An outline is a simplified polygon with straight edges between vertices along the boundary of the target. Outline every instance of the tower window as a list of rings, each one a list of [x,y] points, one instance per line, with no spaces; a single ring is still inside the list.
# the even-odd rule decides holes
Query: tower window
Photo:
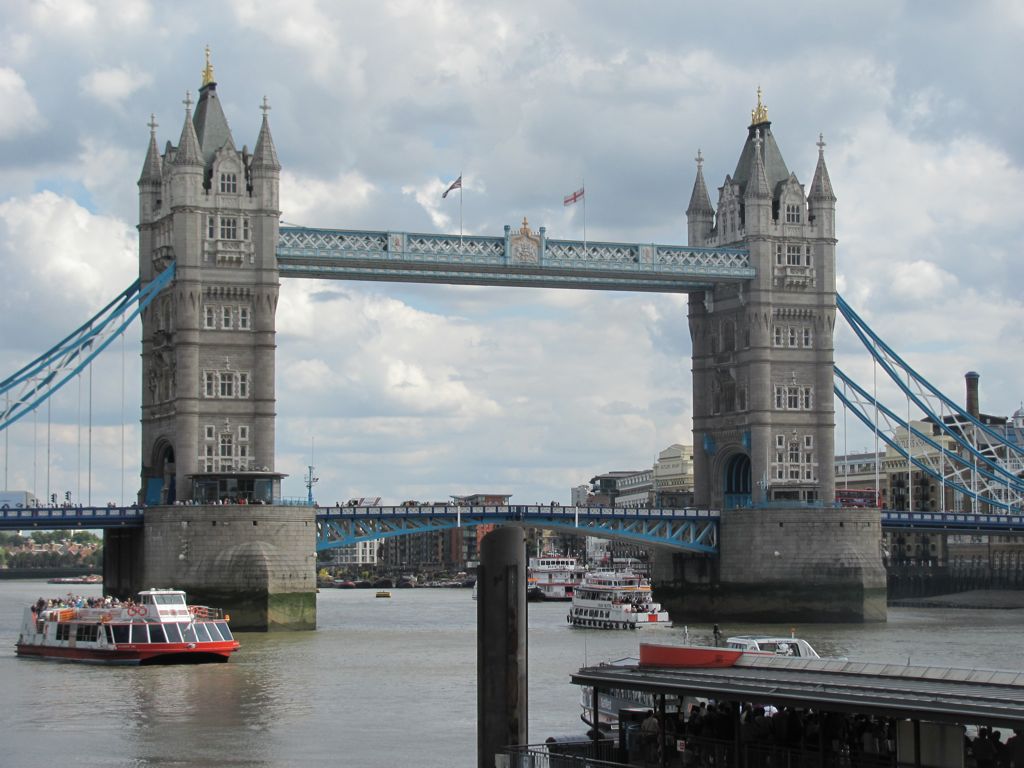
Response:
[[[216,372],[208,371],[204,373],[205,396],[211,398],[216,396]]]
[[[207,235],[208,239],[216,239],[216,217],[212,215],[207,215]]]
[[[205,439],[208,440],[213,440],[215,436],[214,431],[214,425],[206,425],[204,429]]]
[[[242,239],[246,241],[250,240],[250,221],[248,217],[242,217]]]
[[[232,329],[232,312],[230,307],[226,306],[222,308],[222,327],[226,329]]]
[[[805,266],[811,266],[811,258],[812,252],[811,247],[809,244],[805,246]]]
[[[220,397],[225,398],[229,398],[234,397],[234,375],[230,372],[222,372],[220,376]]]
[[[229,458],[233,457],[233,440],[231,434],[222,434],[220,437],[220,458]]]
[[[246,330],[250,329],[250,311],[248,307],[239,307],[238,324],[239,329]]]
[[[812,407],[812,387],[804,387],[802,391],[802,402],[801,407],[806,410],[810,410]]]
[[[215,308],[211,306],[206,306],[205,311],[204,327],[207,329],[214,329],[216,326],[216,315]]]
[[[804,328],[802,333],[803,347],[812,347],[812,336],[810,328]]]
[[[220,173],[220,193],[237,193],[237,175],[234,173]]]
[[[786,204],[785,209],[786,223],[800,223],[801,219],[801,211],[799,205],[790,204]]]
[[[789,387],[787,393],[787,408],[793,410],[799,409],[800,405],[800,387]]]
[[[237,235],[238,223],[236,217],[221,217],[220,222],[220,238],[226,240],[237,240]]]
[[[774,329],[774,346],[783,346],[783,328],[780,326],[776,326]]]
[[[800,266],[802,262],[802,247],[798,244],[789,244],[786,246],[787,266]]]
[[[248,373],[238,373],[238,398],[248,398]]]
[[[784,263],[783,258],[783,246],[780,244],[776,244],[776,264],[779,266],[783,266]]]
[[[788,346],[793,347],[797,347],[797,329],[791,326],[788,330]]]
[[[238,430],[239,440],[242,441],[247,441],[249,437],[249,427],[246,425],[241,425]]]

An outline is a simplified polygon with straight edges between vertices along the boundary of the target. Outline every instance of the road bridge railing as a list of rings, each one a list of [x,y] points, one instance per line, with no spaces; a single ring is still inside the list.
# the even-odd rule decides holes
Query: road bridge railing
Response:
[[[948,531],[967,530],[983,532],[1017,531],[1024,532],[1024,515],[986,514],[955,512],[914,512],[885,510],[881,512],[881,522],[883,530],[920,529],[936,531]]]
[[[57,507],[7,507],[0,509],[0,529],[15,530],[30,528],[47,529],[133,527],[143,525],[144,510],[141,506],[119,507],[97,506],[59,506]]]

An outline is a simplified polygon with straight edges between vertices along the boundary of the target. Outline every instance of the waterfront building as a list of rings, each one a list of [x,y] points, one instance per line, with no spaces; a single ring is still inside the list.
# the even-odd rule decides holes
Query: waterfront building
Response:
[[[660,452],[653,469],[654,481],[654,506],[662,508],[684,508],[694,505],[694,469],[693,446],[688,444],[675,443]]]
[[[646,469],[616,479],[616,493],[614,501],[614,507],[637,509],[642,508],[651,508],[654,495],[654,474],[653,469]]]

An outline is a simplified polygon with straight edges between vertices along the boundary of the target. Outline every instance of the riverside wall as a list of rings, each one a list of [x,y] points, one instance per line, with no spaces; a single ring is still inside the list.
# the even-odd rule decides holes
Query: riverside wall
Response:
[[[153,506],[146,509],[144,528],[132,539],[114,540],[109,560],[105,558],[104,583],[110,593],[123,595],[149,587],[179,588],[187,591],[189,602],[223,608],[231,615],[232,629],[264,631],[316,629],[316,526],[313,508],[252,505]],[[122,562],[132,567],[126,570],[117,566]]]
[[[880,552],[881,531],[878,510],[857,509],[770,508],[726,510],[721,516],[718,559],[681,553],[658,552],[654,561],[655,595],[676,622],[710,621],[779,622],[873,622],[886,620],[886,575]]]

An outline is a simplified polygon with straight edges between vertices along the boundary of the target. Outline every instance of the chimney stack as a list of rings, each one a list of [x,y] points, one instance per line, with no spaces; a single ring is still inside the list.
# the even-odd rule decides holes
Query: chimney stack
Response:
[[[972,371],[965,373],[966,393],[966,409],[969,414],[975,418],[979,418],[980,413],[979,400],[979,373]]]

